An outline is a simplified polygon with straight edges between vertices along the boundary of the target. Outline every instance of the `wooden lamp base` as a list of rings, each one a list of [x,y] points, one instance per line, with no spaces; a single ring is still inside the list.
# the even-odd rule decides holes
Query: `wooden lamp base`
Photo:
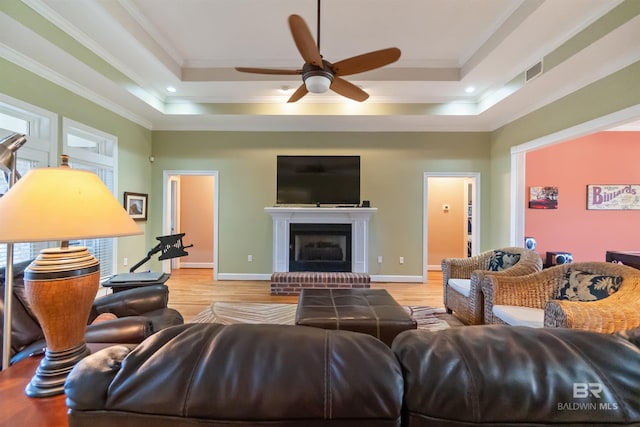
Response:
[[[43,250],[37,259],[25,270],[24,279],[27,299],[43,330],[47,346],[44,357],[36,371],[35,375],[24,390],[28,397],[47,397],[63,393],[66,377],[77,362],[89,354],[84,338],[91,307],[98,290],[100,273],[98,260],[91,255],[85,247],[68,247],[64,247]]]

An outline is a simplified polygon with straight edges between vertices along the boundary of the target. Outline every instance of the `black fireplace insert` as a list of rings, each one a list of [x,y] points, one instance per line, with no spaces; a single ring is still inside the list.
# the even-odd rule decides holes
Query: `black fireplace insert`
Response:
[[[305,223],[290,224],[290,238],[289,271],[348,272],[352,272],[352,235],[351,224],[327,224]]]

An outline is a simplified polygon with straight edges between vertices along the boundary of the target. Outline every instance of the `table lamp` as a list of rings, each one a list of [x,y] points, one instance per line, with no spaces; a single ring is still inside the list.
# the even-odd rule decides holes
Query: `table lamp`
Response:
[[[43,249],[38,257],[25,269],[24,278],[27,299],[43,330],[46,342],[45,355],[25,391],[29,397],[45,397],[63,393],[64,383],[69,372],[78,361],[89,354],[84,337],[92,303],[98,290],[100,277],[99,262],[83,246],[69,246],[68,242],[72,240],[114,237],[143,233],[95,173],[69,168],[68,156],[62,155],[62,167],[33,169],[24,175],[0,200],[0,242],[9,243],[47,241],[62,241],[60,248]]]

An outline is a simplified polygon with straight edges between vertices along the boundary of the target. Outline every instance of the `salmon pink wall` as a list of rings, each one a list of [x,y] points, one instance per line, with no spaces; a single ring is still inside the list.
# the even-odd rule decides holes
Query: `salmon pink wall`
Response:
[[[573,254],[574,262],[591,261],[604,261],[606,250],[640,250],[640,210],[614,211],[586,210],[586,184],[640,184],[640,132],[602,132],[527,153],[525,178],[527,195],[531,186],[558,186],[558,210],[525,209],[525,235],[534,237],[537,242],[536,250],[545,261],[546,251],[567,251]]]
[[[457,177],[428,177],[428,248],[427,261],[429,265],[435,266],[439,265],[442,259],[451,257],[458,258],[467,256],[467,218],[468,212],[465,203],[466,179]],[[444,210],[442,205],[449,205],[449,210]]]
[[[207,268],[213,264],[213,226],[214,176],[201,176],[181,175],[180,180],[180,231],[186,234],[183,244],[194,244],[187,251],[189,255],[180,259],[183,268],[187,266],[198,268]]]

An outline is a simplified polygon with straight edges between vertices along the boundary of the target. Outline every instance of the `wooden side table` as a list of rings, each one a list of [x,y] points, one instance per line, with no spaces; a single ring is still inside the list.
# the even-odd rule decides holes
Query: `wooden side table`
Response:
[[[31,398],[25,395],[25,387],[31,380],[43,356],[37,356],[25,359],[0,372],[0,427],[26,426],[31,427],[68,427],[67,407],[65,402],[66,396],[62,394],[55,396],[43,398]],[[93,353],[115,344],[108,343],[88,343],[87,346]]]
[[[0,373],[0,426],[36,426],[59,427],[68,427],[67,410],[64,394],[45,398],[33,398],[27,397],[24,390],[26,386],[31,380],[42,357],[30,357],[15,364]]]

